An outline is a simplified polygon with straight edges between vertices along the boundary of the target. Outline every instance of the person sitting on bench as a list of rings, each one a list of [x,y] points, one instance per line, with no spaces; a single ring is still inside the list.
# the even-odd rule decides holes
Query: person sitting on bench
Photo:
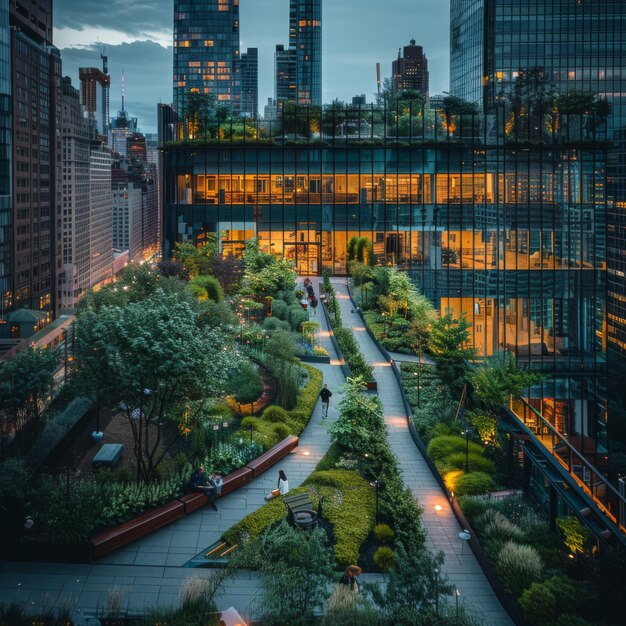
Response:
[[[203,491],[209,498],[210,504],[213,509],[217,511],[216,503],[215,502],[218,488],[215,482],[207,474],[204,467],[200,466],[194,473],[191,480],[192,488],[197,491]],[[221,492],[221,483],[218,490]]]

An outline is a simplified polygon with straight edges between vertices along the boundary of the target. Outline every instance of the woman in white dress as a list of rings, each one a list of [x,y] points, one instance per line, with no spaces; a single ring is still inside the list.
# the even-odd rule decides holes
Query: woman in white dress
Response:
[[[289,491],[289,485],[287,477],[284,471],[280,469],[279,474],[278,485],[278,489],[281,495],[286,495]]]

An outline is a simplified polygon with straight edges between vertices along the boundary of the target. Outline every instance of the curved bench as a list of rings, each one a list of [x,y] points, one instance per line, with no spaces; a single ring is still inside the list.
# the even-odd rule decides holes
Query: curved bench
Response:
[[[185,508],[182,502],[175,500],[154,510],[150,511],[119,526],[92,537],[90,541],[93,551],[93,557],[98,558],[177,520],[185,516]]]
[[[248,463],[246,467],[251,470],[255,479],[257,477],[291,452],[298,446],[299,438],[296,436],[289,436],[268,450],[256,459]]]
[[[156,509],[143,514],[119,526],[96,535],[89,540],[92,550],[93,558],[99,558],[185,516],[208,504],[209,500],[208,496],[202,492],[192,492]],[[229,474],[223,478],[221,497],[245,485],[283,458],[297,447],[299,439],[297,436],[289,436],[245,466]]]

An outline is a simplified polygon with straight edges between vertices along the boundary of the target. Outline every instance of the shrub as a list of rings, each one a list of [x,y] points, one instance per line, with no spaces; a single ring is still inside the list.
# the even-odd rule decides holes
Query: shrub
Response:
[[[564,536],[564,543],[568,550],[574,555],[582,554],[585,550],[585,546],[588,536],[588,532],[579,519],[573,516],[566,516],[568,517],[558,518],[556,522],[558,527],[562,532]]]
[[[543,570],[543,564],[539,555],[535,549],[529,546],[518,544],[512,541],[507,541],[501,549],[496,562],[496,570],[502,581],[506,590],[516,598],[534,582],[538,582],[541,578]]]
[[[472,525],[475,519],[482,515],[487,510],[488,506],[483,500],[477,497],[469,496],[461,496],[458,500],[460,506],[465,516]]]
[[[390,548],[386,546],[380,546],[375,552],[373,558],[374,562],[384,573],[395,566],[397,558],[396,553]]]
[[[395,534],[391,527],[386,524],[378,524],[374,529],[374,534],[377,540],[381,543],[385,544],[389,542],[394,538]]]
[[[341,351],[354,377],[360,376],[367,380],[373,380],[373,369],[365,360],[361,352],[358,344],[351,329],[340,327],[334,328],[334,334]]]
[[[283,408],[278,406],[273,405],[267,407],[262,414],[262,419],[274,423],[281,423],[287,421],[289,417],[288,413]]]
[[[481,529],[481,534],[487,537],[504,541],[517,539],[518,541],[523,535],[522,530],[516,525],[510,521],[502,514],[498,510],[489,509],[483,515],[478,518],[478,525]]]
[[[276,443],[278,443],[287,437],[291,434],[291,430],[287,424],[279,423],[274,425],[273,429],[276,437]]]
[[[223,302],[224,297],[223,290],[218,280],[211,276],[199,276],[190,281],[189,285],[195,295],[202,300],[210,300],[217,303]]]
[[[481,455],[474,452],[467,455],[467,459],[470,473],[478,471],[488,474],[493,475],[495,471],[495,464],[489,459]],[[465,469],[466,463],[466,457],[465,452],[456,452],[445,459],[445,464],[449,467],[455,469]]]
[[[527,621],[533,626],[538,626],[542,624],[550,623],[556,611],[556,598],[547,587],[543,584],[535,582],[530,587],[523,591],[518,603]]]
[[[294,358],[296,353],[296,346],[293,334],[290,327],[286,329],[279,329],[273,332],[267,341],[265,347],[265,352],[273,356],[277,359],[283,360],[289,360]],[[281,323],[286,324],[286,322],[282,322]]]
[[[482,472],[470,472],[470,473],[460,475],[456,480],[454,492],[459,496],[466,495],[481,495],[489,492],[495,490],[495,484],[491,476]]]
[[[278,318],[278,320],[287,320],[288,304],[283,301],[275,298],[272,302],[272,314],[273,318]],[[271,317],[267,319],[272,319]]]
[[[434,463],[442,462],[445,463],[448,458],[456,453],[463,453],[464,456],[467,448],[469,453],[481,456],[484,450],[482,446],[470,441],[468,447],[466,440],[461,437],[449,435],[433,437],[428,447],[428,455]]]
[[[259,419],[255,417],[245,417],[241,422],[241,429],[247,430],[250,429],[257,431],[261,428],[261,423]]]
[[[263,328],[268,331],[272,331],[281,330],[291,331],[291,327],[289,323],[280,319],[277,317],[266,317],[263,323]],[[281,302],[283,305],[285,304]]]
[[[300,332],[302,324],[309,320],[309,315],[299,304],[295,304],[290,306],[288,310],[288,320],[290,324],[293,331]]]

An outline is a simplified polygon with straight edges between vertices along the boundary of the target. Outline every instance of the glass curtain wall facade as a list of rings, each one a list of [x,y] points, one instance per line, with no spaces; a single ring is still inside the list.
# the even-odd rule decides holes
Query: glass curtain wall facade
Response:
[[[233,110],[239,111],[241,94],[239,67],[239,0],[175,0],[174,5],[174,64],[173,79],[174,107],[180,115],[185,109],[186,95],[193,91],[215,95],[219,103],[231,106]]]
[[[626,45],[624,35],[626,27],[626,4],[621,0],[590,2],[578,0],[451,0],[451,93],[483,105],[488,112],[512,89],[521,69],[538,68],[548,88],[560,93],[592,92],[607,99],[611,107],[608,123],[608,136],[614,146],[608,153],[607,270],[607,331],[609,354],[609,431],[613,448],[613,474],[626,472],[626,366]]]
[[[472,325],[472,341],[480,356],[490,356],[504,349],[515,353],[523,365],[556,373],[537,395],[555,427],[564,433],[604,437],[604,408],[595,401],[606,359],[606,223],[605,168],[606,145],[560,139],[532,144],[506,135],[504,120],[494,116],[447,117],[441,112],[424,112],[414,116],[415,126],[409,133],[395,123],[395,115],[363,107],[322,122],[322,128],[342,129],[306,142],[284,141],[291,127],[284,118],[276,128],[256,126],[258,141],[198,145],[171,144],[164,149],[165,213],[164,217],[165,257],[170,255],[177,241],[202,246],[210,233],[218,233],[223,254],[241,254],[246,238],[259,237],[261,249],[293,260],[300,275],[318,274],[324,266],[339,274],[346,273],[348,241],[357,235],[371,239],[378,264],[395,264],[406,270],[442,313],[465,314]],[[347,126],[353,132],[339,136]],[[317,123],[307,116],[308,127]]]
[[[12,190],[11,186],[12,174],[12,117],[11,84],[10,39],[8,0],[0,0],[0,319],[10,304],[12,261]]]

